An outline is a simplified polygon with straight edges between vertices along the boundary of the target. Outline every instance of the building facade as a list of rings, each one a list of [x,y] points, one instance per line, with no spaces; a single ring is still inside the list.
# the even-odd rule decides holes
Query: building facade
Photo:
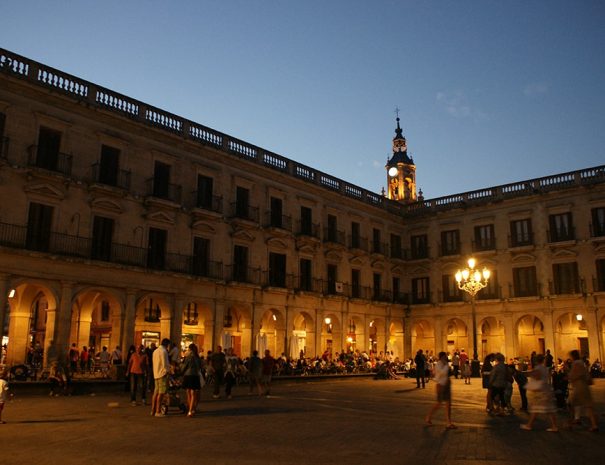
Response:
[[[430,200],[416,194],[415,169],[398,121],[392,157],[387,164],[388,193],[379,195],[274,153],[8,51],[0,49],[0,296],[6,296],[0,314],[9,365],[23,362],[32,343],[48,348],[52,342],[62,354],[72,344],[98,347],[157,342],[164,337],[210,350],[220,344],[245,357],[254,349],[312,356],[354,349],[386,351],[405,359],[420,348],[431,351],[468,347],[472,345],[470,303],[455,285],[454,274],[471,254],[493,273],[488,287],[479,293],[476,308],[479,354],[500,350],[508,356],[521,356],[548,348],[559,357],[575,347],[601,360],[605,325],[605,166]]]

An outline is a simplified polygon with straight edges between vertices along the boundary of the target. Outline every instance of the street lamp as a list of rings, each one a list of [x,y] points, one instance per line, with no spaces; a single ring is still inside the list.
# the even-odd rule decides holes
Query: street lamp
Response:
[[[478,377],[480,374],[480,364],[478,359],[477,340],[477,326],[476,321],[475,298],[477,293],[488,285],[488,281],[490,277],[490,271],[485,266],[482,271],[475,269],[476,261],[473,257],[468,259],[468,267],[456,272],[455,277],[459,289],[468,293],[471,299],[472,319],[473,343],[473,358],[471,364],[471,372],[473,377]]]

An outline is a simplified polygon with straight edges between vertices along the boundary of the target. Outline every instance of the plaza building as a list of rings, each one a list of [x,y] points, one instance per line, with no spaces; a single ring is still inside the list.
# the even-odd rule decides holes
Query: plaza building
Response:
[[[416,168],[397,118],[392,157],[386,162],[387,189],[380,195],[236,138],[0,48],[0,297],[0,318],[8,364],[22,363],[33,344],[48,348],[52,341],[63,355],[72,343],[96,348],[158,343],[164,336],[184,345],[193,342],[206,351],[222,345],[245,357],[254,349],[298,357],[352,350],[392,351],[395,357],[410,358],[419,348],[433,352],[472,347],[474,326],[479,356],[498,350],[511,357],[548,350],[561,357],[577,347],[592,359],[604,357],[605,317],[605,166],[426,200],[416,188]],[[474,306],[459,288],[454,275],[470,255],[492,272],[487,287],[478,293]]]

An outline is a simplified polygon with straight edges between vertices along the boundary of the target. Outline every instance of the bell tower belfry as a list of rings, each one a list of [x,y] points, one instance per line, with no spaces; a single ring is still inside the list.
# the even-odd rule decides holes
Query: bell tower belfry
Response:
[[[402,133],[400,126],[400,119],[397,115],[396,121],[397,121],[396,135],[393,139],[392,145],[393,155],[387,162],[386,166],[387,174],[387,198],[404,203],[417,202],[416,181],[415,172],[416,168],[413,159],[408,156],[406,140]]]

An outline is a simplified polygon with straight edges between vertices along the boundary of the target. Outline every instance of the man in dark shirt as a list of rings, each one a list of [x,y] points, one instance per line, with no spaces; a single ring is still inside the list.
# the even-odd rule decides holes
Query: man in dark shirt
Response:
[[[421,348],[417,353],[414,360],[416,367],[416,374],[417,388],[420,388],[420,383],[422,383],[422,388],[425,388],[425,379],[426,359]]]
[[[222,351],[222,347],[218,346],[216,352],[212,353],[210,359],[210,363],[214,372],[214,383],[213,398],[218,399],[220,396],[220,387],[223,383],[226,365],[226,354]]]

